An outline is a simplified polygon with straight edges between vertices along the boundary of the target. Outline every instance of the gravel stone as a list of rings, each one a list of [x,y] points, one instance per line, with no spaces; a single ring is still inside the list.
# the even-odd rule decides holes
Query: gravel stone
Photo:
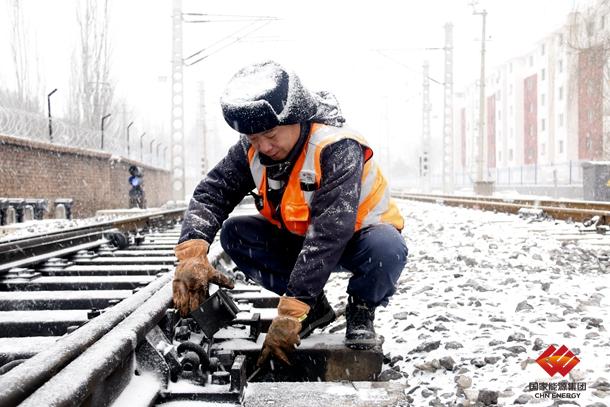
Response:
[[[386,369],[379,375],[378,380],[381,381],[385,381],[401,379],[403,377],[401,373],[393,369]]]
[[[410,354],[420,352],[429,352],[436,349],[440,347],[440,341],[434,341],[432,342],[425,342],[421,344],[420,345],[409,352]]]
[[[498,400],[498,393],[497,391],[485,390],[480,390],[478,396],[477,401],[481,402],[482,404],[486,406],[491,405],[496,405]]]
[[[526,404],[532,399],[532,396],[529,394],[521,394],[518,398],[514,400],[513,404],[517,404],[521,405]]]
[[[471,364],[477,367],[478,368],[480,368],[486,365],[487,364],[483,359],[479,358],[475,358],[471,360]]]
[[[458,349],[463,348],[463,346],[460,342],[454,341],[450,341],[452,342],[447,342],[445,345],[445,349]]]
[[[455,362],[451,356],[445,356],[440,359],[439,362],[442,367],[449,371],[453,371],[455,367]]]
[[[515,312],[526,311],[532,310],[534,309],[533,306],[528,303],[526,302],[528,301],[521,301],[517,306]]]
[[[456,384],[462,389],[466,389],[471,387],[472,383],[472,379],[468,376],[464,375],[458,375],[455,380]]]
[[[401,312],[393,314],[393,318],[397,320],[406,320],[408,317],[408,312]]]
[[[523,333],[517,332],[510,335],[509,336],[507,340],[509,342],[518,342],[523,341],[525,340],[525,336]]]

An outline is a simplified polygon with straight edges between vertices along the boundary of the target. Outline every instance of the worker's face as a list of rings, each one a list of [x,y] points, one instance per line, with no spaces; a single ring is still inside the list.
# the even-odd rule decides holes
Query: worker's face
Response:
[[[283,125],[277,126],[269,130],[263,132],[252,134],[247,136],[250,142],[255,149],[275,161],[279,161],[286,158],[299,139],[300,131],[300,124],[292,124],[290,125]]]

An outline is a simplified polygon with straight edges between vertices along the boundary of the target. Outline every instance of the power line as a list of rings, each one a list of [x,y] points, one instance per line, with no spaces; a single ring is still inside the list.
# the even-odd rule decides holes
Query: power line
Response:
[[[242,35],[237,37],[232,41],[217,49],[206,54],[199,58],[194,61],[190,62],[186,61],[191,57],[184,59],[184,66],[191,66],[228,47],[229,46],[238,42],[250,34],[259,30],[263,28],[272,21],[268,21],[261,25],[251,30]],[[210,49],[212,47],[208,47],[201,50],[196,53],[198,55]],[[234,33],[224,39],[229,38],[236,34]],[[238,32],[242,30],[240,29]]]

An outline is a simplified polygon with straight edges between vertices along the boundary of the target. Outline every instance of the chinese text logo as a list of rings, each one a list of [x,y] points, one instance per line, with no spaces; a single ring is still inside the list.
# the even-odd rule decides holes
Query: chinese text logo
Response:
[[[540,355],[536,361],[552,378],[556,373],[560,373],[564,378],[580,361],[564,344],[558,349],[551,345]]]

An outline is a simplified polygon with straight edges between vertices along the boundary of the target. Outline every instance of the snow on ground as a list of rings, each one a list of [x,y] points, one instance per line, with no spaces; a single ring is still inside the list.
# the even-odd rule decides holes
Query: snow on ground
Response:
[[[376,320],[377,332],[386,338],[383,347],[386,358],[382,373],[383,378],[403,382],[415,406],[436,406],[473,405],[480,393],[481,400],[497,397],[499,406],[523,403],[545,406],[574,402],[581,406],[610,406],[610,342],[606,329],[610,321],[608,313],[608,285],[610,236],[595,245],[589,244],[589,239],[579,241],[577,225],[562,222],[525,220],[516,216],[409,201],[399,201],[406,220],[404,234],[410,251],[408,264],[399,281],[398,290],[387,308],[378,308]],[[553,379],[534,361],[550,344],[565,345],[579,356],[580,362],[564,379],[558,372]],[[579,399],[539,399],[540,392],[529,391],[529,382],[558,382],[565,379],[587,383],[587,390],[579,393]],[[346,302],[347,273],[336,273],[327,285],[328,298],[335,307]],[[345,321],[341,317],[329,329],[340,327]]]
[[[19,223],[15,223],[10,225],[0,226],[0,242],[15,239],[28,237],[32,235],[36,235],[61,231],[73,228],[80,227],[102,222],[108,222],[132,216],[143,215],[152,212],[165,209],[173,209],[181,205],[185,205],[181,202],[177,203],[171,201],[159,208],[152,208],[146,209],[132,208],[103,210],[97,211],[96,216],[85,218],[63,219],[54,219],[32,220]]]
[[[95,223],[117,220],[120,216],[112,215],[105,215],[103,216],[97,216],[89,218],[75,219],[70,220],[66,219],[56,219],[34,220],[0,227],[0,242],[20,238],[24,238],[33,235],[55,232],[88,225]]]

